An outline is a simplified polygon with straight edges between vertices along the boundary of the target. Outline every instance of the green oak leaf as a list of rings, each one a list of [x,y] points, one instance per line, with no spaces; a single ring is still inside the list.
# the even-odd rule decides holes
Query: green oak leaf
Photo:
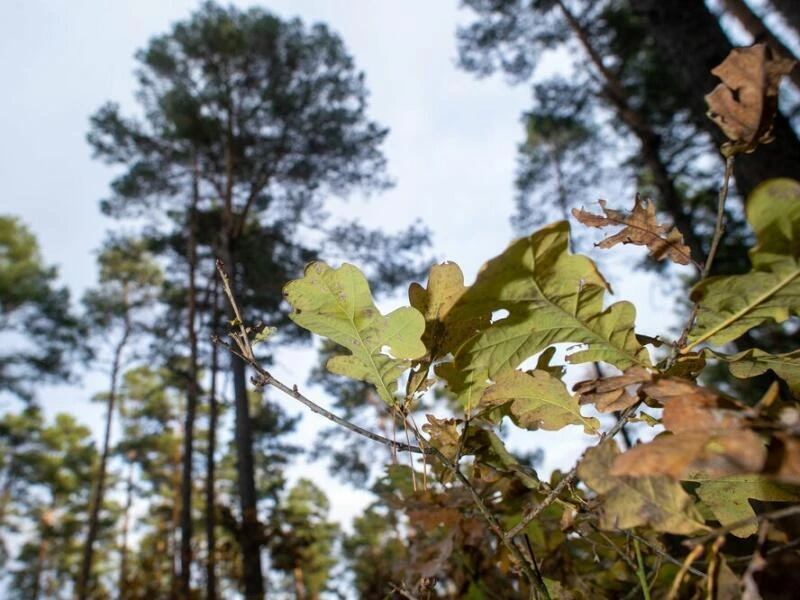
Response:
[[[582,348],[567,357],[571,363],[605,361],[623,370],[634,364],[650,366],[648,352],[637,340],[634,333],[635,308],[628,302],[618,302],[603,310],[604,295],[609,286],[589,257],[569,254],[569,224],[563,221],[548,226],[528,237],[517,240],[504,252],[484,265],[475,282],[461,297],[449,312],[452,320],[485,318],[503,310],[509,314],[486,325],[457,350],[454,365],[444,365],[436,371],[465,405],[474,405],[482,392],[500,372],[516,368],[525,360],[555,343],[581,344]]]
[[[586,418],[581,415],[577,397],[570,395],[562,381],[544,370],[535,370],[529,373],[513,370],[501,373],[493,384],[482,395],[479,407],[487,407],[508,405],[509,415],[513,422],[520,427],[531,430],[541,429],[553,431],[571,424],[582,425],[586,434],[596,434],[599,427],[599,421],[594,418]]]
[[[761,375],[769,369],[786,382],[794,395],[800,398],[800,349],[787,353],[774,355],[757,348],[753,348],[733,355],[727,355],[709,350],[705,350],[706,353],[727,363],[731,374],[738,378],[749,378]]]
[[[757,187],[747,201],[747,218],[756,235],[757,243],[749,252],[753,270],[743,275],[711,277],[697,284],[691,292],[691,299],[699,305],[697,321],[689,336],[686,351],[703,342],[723,344],[738,338],[750,329],[769,321],[780,323],[800,313],[800,183],[787,179],[769,180]]]
[[[790,486],[778,484],[763,476],[753,474],[733,475],[712,479],[697,473],[686,480],[700,484],[696,490],[698,497],[707,505],[721,525],[726,526],[741,520],[754,517],[755,513],[748,499],[779,502],[796,502],[800,500],[797,489]],[[757,522],[753,521],[730,532],[739,537],[747,537],[757,532]]]
[[[329,371],[373,384],[384,401],[393,405],[399,376],[410,367],[410,361],[425,354],[425,347],[421,340],[425,327],[425,318],[413,307],[402,307],[383,317],[375,305],[366,278],[355,266],[346,263],[336,270],[321,262],[313,262],[306,267],[303,278],[289,282],[284,288],[284,296],[293,309],[290,317],[295,323],[348,349],[352,354],[332,357],[325,365]]]
[[[604,530],[625,529],[641,526],[650,526],[657,531],[688,535],[706,528],[691,498],[683,489],[679,483],[666,476],[640,477],[614,476],[610,474],[615,459],[620,453],[618,446],[613,440],[608,440],[599,445],[587,450],[578,467],[578,476],[602,498],[602,510],[599,526]]]

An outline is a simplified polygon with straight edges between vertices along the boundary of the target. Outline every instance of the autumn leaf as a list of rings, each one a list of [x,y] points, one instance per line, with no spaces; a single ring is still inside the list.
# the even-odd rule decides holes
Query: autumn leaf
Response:
[[[707,354],[727,363],[732,376],[743,379],[759,376],[771,369],[775,374],[786,382],[795,397],[800,397],[800,350],[774,355],[757,348],[752,348],[733,355],[727,355],[709,350],[704,350]]]
[[[457,428],[458,422],[456,419],[440,419],[428,413],[426,416],[428,423],[422,425],[422,430],[429,435],[429,443],[434,447],[438,449],[450,460],[455,460],[459,445],[460,435]]]
[[[705,474],[695,474],[685,480],[700,484],[695,491],[702,502],[706,504],[723,527],[756,515],[749,501],[750,499],[767,502],[796,502],[800,501],[797,491],[788,486],[779,484],[762,475],[733,475],[715,478]],[[755,520],[751,523],[740,527],[730,532],[739,537],[747,537],[756,533],[757,525]]]
[[[398,377],[411,366],[410,360],[425,355],[425,347],[420,338],[425,330],[425,319],[416,309],[409,307],[400,308],[383,317],[373,302],[366,277],[355,267],[346,263],[336,270],[321,262],[313,262],[306,267],[303,278],[289,282],[284,289],[285,298],[293,309],[290,318],[297,324],[350,350],[350,355],[336,356],[328,360],[326,367],[331,372],[368,382],[376,386],[379,395],[387,404],[394,404]]]
[[[706,432],[736,430],[744,428],[747,414],[744,406],[732,400],[719,395],[714,391],[683,379],[671,377],[662,378],[642,386],[642,391],[664,407],[662,422],[667,430],[676,433]]]
[[[697,284],[692,290],[690,298],[699,305],[697,320],[688,337],[690,343],[680,351],[685,353],[700,343],[722,344],[735,340],[750,329],[769,321],[781,323],[800,312],[800,184],[791,180],[775,180],[759,186],[749,198],[746,206],[747,218],[756,236],[757,243],[750,251],[750,259],[753,266],[749,274],[711,277]]]
[[[579,401],[580,405],[594,404],[599,411],[606,412],[621,411],[635,404],[638,400],[638,394],[628,392],[628,386],[636,385],[651,380],[651,374],[647,369],[637,366],[629,367],[623,374],[617,376],[588,380],[579,382],[573,386],[573,390],[579,394]]]
[[[693,504],[691,498],[675,480],[662,476],[637,478],[612,475],[611,471],[615,460],[620,452],[614,440],[607,440],[598,446],[588,449],[578,467],[578,476],[591,488],[601,496],[602,508],[599,525],[604,530],[625,529],[648,525],[658,531],[687,535],[706,528],[699,513]]]
[[[773,140],[771,133],[773,120],[777,110],[778,89],[782,76],[788,74],[795,65],[795,61],[774,56],[766,44],[755,44],[745,48],[734,48],[722,63],[710,71],[723,81],[710,93],[704,97],[709,108],[708,115],[722,130],[731,141],[723,144],[722,151],[726,157],[743,152],[752,152],[759,143],[767,143]]]
[[[615,460],[611,473],[616,476],[629,476],[634,477],[664,475],[676,480],[683,479],[691,473],[703,472],[713,477],[742,473],[758,473],[763,468],[766,457],[766,450],[759,436],[749,430],[714,432],[699,431],[676,434],[664,434],[647,443],[640,444],[621,455]]]
[[[426,288],[415,282],[410,285],[408,294],[411,306],[417,309],[425,318],[426,325],[422,340],[430,353],[430,359],[434,360],[449,353],[454,353],[464,341],[489,324],[491,314],[478,314],[466,319],[450,319],[451,309],[468,288],[464,284],[464,276],[459,266],[455,263],[449,262],[431,267]]]
[[[604,295],[609,286],[590,259],[584,256],[570,254],[568,250],[569,225],[560,221],[515,242],[504,252],[484,265],[475,282],[450,310],[452,319],[470,319],[504,310],[509,314],[497,319],[466,342],[455,355],[455,362],[436,369],[465,406],[474,406],[490,380],[504,371],[516,368],[525,360],[555,343],[566,342],[583,345],[568,357],[569,362],[605,361],[621,369],[634,365],[650,366],[647,350],[637,340],[634,333],[635,308],[629,302],[618,302],[604,309]]]
[[[509,415],[515,424],[526,429],[558,430],[569,424],[582,425],[587,435],[596,433],[600,422],[594,418],[586,418],[581,415],[577,399],[569,394],[563,382],[546,371],[535,371],[528,373],[512,370],[500,374],[493,385],[486,389],[479,403],[479,407],[503,406],[508,404]]]
[[[604,200],[598,201],[606,216],[596,215],[581,209],[573,209],[572,214],[580,222],[590,227],[625,226],[620,231],[596,244],[599,248],[610,248],[620,243],[646,246],[650,251],[650,256],[658,261],[668,258],[678,264],[685,265],[691,263],[690,248],[683,243],[683,236],[677,229],[657,222],[654,202],[648,199],[642,200],[637,193],[631,213],[607,208]]]

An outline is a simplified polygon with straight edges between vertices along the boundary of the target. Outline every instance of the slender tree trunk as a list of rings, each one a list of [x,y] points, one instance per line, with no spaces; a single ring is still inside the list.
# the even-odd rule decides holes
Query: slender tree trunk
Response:
[[[196,158],[194,164],[191,206],[188,217],[187,255],[188,275],[187,323],[190,352],[188,370],[187,403],[184,430],[183,476],[181,487],[181,592],[184,597],[189,597],[191,588],[192,544],[193,529],[192,514],[193,458],[194,423],[199,396],[198,373],[198,345],[196,327],[196,213],[199,200],[198,182],[199,172]]]
[[[709,72],[724,59],[731,49],[731,45],[715,18],[702,1],[672,2],[662,0],[630,0],[630,5],[650,31],[653,42],[660,53],[669,72],[664,75],[672,78],[684,95],[691,122],[700,130],[706,131],[718,147],[727,140],[725,135],[706,115],[705,95],[715,88],[720,81]],[[733,169],[738,190],[745,197],[760,183],[766,179],[776,177],[796,177],[800,158],[800,141],[785,117],[778,112],[775,119],[773,130],[775,141],[760,148],[755,153],[738,156]],[[787,0],[796,4],[798,0]]]
[[[770,0],[770,4],[779,12],[787,24],[789,26],[793,29],[796,35],[800,36],[800,3],[796,0]]]
[[[744,0],[723,0],[724,9],[733,16],[748,32],[752,37],[754,42],[765,42],[781,55],[797,60],[797,56],[779,40],[775,36],[758,15],[754,13]],[[800,91],[800,69],[796,66],[788,76],[795,87]],[[794,4],[800,17],[800,2],[794,0]]]
[[[217,377],[219,368],[218,357],[218,346],[214,344],[211,351],[211,379],[209,397],[209,417],[206,471],[206,523],[207,555],[206,572],[207,600],[216,600],[217,596],[216,561],[216,522],[215,469],[216,434],[218,414],[218,407],[216,395],[217,387]],[[212,299],[213,306],[212,325],[215,329],[220,317],[218,303],[218,283],[215,283]]]
[[[171,577],[170,582],[170,598],[182,600],[179,569],[180,551],[180,517],[181,511],[179,490],[182,482],[182,454],[180,446],[176,446],[171,458],[172,466],[172,487],[176,491],[173,497],[169,536],[169,551],[170,573]]]
[[[237,480],[240,497],[241,521],[239,541],[242,553],[244,594],[246,600],[260,600],[265,597],[260,552],[262,541],[258,519],[252,441],[252,426],[246,380],[246,363],[231,353],[230,358],[234,392],[235,424],[235,437],[237,460]],[[239,292],[234,243],[234,233],[237,228],[233,205],[234,157],[231,147],[232,131],[229,130],[226,148],[226,182],[220,250],[223,262],[228,270],[231,288],[235,296]],[[235,317],[232,307],[228,306],[228,316],[232,321]]]
[[[575,17],[561,0],[556,1],[569,25],[586,52],[591,62],[604,81],[605,93],[621,119],[640,141],[642,156],[646,165],[653,175],[656,186],[659,191],[662,207],[672,216],[674,223],[682,234],[695,260],[701,260],[706,254],[701,240],[695,233],[691,217],[684,209],[684,205],[664,162],[660,156],[661,140],[652,128],[646,115],[632,107],[628,94],[620,81],[604,64],[601,57],[592,44],[588,34]]]
[[[303,572],[302,567],[298,561],[293,570],[293,575],[295,591],[295,600],[307,600],[307,593],[305,583],[303,577]]]
[[[80,600],[86,600],[89,596],[91,585],[91,575],[94,545],[97,537],[99,526],[99,515],[104,499],[106,470],[110,447],[110,439],[114,412],[116,403],[119,372],[122,365],[122,355],[131,333],[132,326],[126,312],[123,334],[115,349],[110,378],[110,383],[103,444],[98,472],[92,496],[89,521],[89,527],[84,546],[83,556],[78,584],[78,591],[77,595]],[[127,303],[127,289],[123,292],[126,305]]]
[[[130,513],[132,505],[133,496],[135,463],[132,456],[128,455],[129,467],[126,485],[126,496],[123,519],[121,548],[120,567],[118,590],[118,598],[122,599],[128,597],[127,591],[128,583],[128,540],[130,525]]]

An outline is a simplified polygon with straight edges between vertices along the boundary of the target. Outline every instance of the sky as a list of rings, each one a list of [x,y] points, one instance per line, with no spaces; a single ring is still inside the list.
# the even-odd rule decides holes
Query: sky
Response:
[[[481,80],[456,68],[455,28],[471,17],[455,0],[358,1],[348,0],[275,0],[257,4],[283,17],[299,17],[308,24],[322,20],[341,36],[359,68],[364,71],[370,95],[369,117],[392,130],[384,148],[396,187],[367,202],[357,198],[338,208],[349,216],[357,215],[365,224],[396,231],[419,218],[433,230],[435,258],[458,261],[470,282],[482,262],[502,251],[512,238],[513,186],[516,147],[524,135],[519,116],[530,104],[529,86],[511,87],[499,76]],[[0,132],[0,179],[3,183],[0,212],[20,217],[38,237],[46,262],[57,265],[63,281],[77,298],[96,280],[95,253],[112,222],[100,215],[98,203],[106,194],[114,171],[92,158],[85,139],[89,116],[108,100],[119,102],[127,112],[134,110],[134,53],[154,35],[166,32],[174,21],[186,18],[198,3],[185,0],[139,0],[135,2],[110,2],[99,0],[7,0],[0,23]],[[630,273],[630,266],[643,255],[639,250],[623,249],[610,258],[600,257],[619,299],[633,299],[640,311],[640,330],[649,334],[665,333],[674,322],[672,301],[664,301],[662,289],[651,276]],[[515,436],[515,445],[527,449],[545,447],[545,470],[571,466],[588,441],[575,427],[562,433]],[[98,432],[103,410],[85,400],[103,385],[104,378],[93,375],[80,386],[47,389],[41,399],[47,411],[78,411]],[[275,375],[302,387],[313,351],[292,349],[281,353]],[[327,486],[336,517],[346,521],[368,498],[331,481]],[[301,435],[307,441],[324,424],[318,416],[306,416]],[[297,472],[317,479],[325,475],[321,465],[301,465]],[[542,65],[553,71],[565,66],[556,59]],[[628,205],[630,199],[609,198],[612,205]],[[606,197],[599,181],[597,197]],[[235,2],[245,8],[255,3]]]

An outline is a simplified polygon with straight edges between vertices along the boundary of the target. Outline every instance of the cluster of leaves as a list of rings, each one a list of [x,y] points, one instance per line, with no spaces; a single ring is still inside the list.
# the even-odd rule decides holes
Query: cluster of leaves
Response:
[[[288,283],[283,291],[294,322],[340,346],[343,352],[327,360],[328,371],[374,385],[378,395],[415,436],[419,446],[396,447],[421,453],[433,464],[430,472],[397,467],[390,469],[384,500],[391,509],[405,511],[412,537],[397,590],[401,595],[426,592],[429,597],[492,597],[492,591],[504,586],[503,597],[613,598],[634,584],[644,593],[674,597],[705,588],[710,597],[758,597],[758,582],[771,567],[766,558],[792,546],[790,517],[800,513],[797,506],[773,505],[800,501],[800,350],[774,355],[756,348],[730,355],[724,346],[764,323],[783,324],[800,311],[800,182],[784,179],[767,181],[748,198],[746,215],[756,241],[749,253],[752,269],[746,274],[707,277],[713,252],[690,296],[695,308],[681,337],[670,344],[635,331],[636,308],[627,301],[605,304],[610,285],[589,256],[571,254],[568,222],[556,222],[518,240],[482,267],[472,285],[466,287],[461,269],[453,262],[431,267],[427,287],[411,284],[408,305],[383,316],[375,305],[365,276],[354,266],[311,263],[302,278]],[[785,69],[759,47],[738,51],[723,64],[724,87],[708,96],[713,119],[722,125],[731,142],[722,150],[729,158],[768,141],[777,80]],[[548,483],[506,449],[498,431],[505,416],[520,429],[555,431],[574,424],[597,440],[569,474],[556,473]],[[630,214],[604,207],[604,217],[577,210],[575,216],[590,227],[623,226],[599,246],[631,243],[646,246],[654,258],[687,265],[693,259],[678,230],[657,223],[652,205],[637,198]],[[749,378],[770,371],[777,375],[766,394],[752,406],[698,382],[708,361],[726,364],[735,378]],[[440,382],[463,411],[462,418],[440,419],[430,414],[420,431],[410,415],[424,394]],[[563,381],[566,366],[553,364],[556,344],[567,344],[566,364],[603,363],[619,373],[578,383],[571,392]],[[639,420],[664,429],[652,440],[622,452],[613,437],[629,422]],[[599,420],[581,408],[588,405],[597,413],[617,413],[617,424],[604,433]],[[730,60],[748,58],[730,80]],[[707,554],[701,569],[691,566],[705,550]],[[760,65],[760,79],[753,80],[753,62]],[[754,127],[732,125],[732,121],[756,123]]]

